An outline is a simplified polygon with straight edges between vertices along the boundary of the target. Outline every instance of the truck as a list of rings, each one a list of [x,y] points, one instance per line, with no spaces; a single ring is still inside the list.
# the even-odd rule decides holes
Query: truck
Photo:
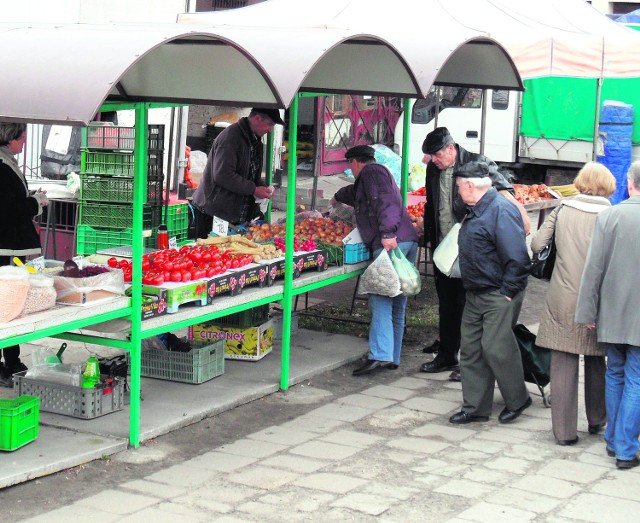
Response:
[[[609,99],[640,107],[640,78],[604,78],[543,77],[525,80],[525,92],[473,88],[468,86],[434,86],[426,98],[409,100],[403,110],[409,110],[411,115],[409,138],[408,166],[421,165],[423,155],[421,145],[426,135],[436,127],[447,127],[456,142],[469,151],[482,153],[496,162],[501,168],[526,183],[546,183],[551,185],[571,182],[577,171],[584,163],[595,159],[603,150],[598,131],[599,115],[602,102]],[[640,159],[640,108],[634,113],[633,146],[633,161]],[[394,150],[401,155],[403,139],[403,118],[400,117],[394,133]]]

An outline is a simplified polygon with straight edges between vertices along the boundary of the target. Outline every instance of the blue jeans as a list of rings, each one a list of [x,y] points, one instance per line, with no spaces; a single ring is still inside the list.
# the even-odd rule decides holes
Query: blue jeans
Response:
[[[640,347],[636,346],[620,344],[606,344],[607,352],[606,395],[606,405],[608,422],[605,434],[605,438],[608,448],[615,451],[616,458],[622,460],[630,460],[635,457],[640,447],[638,439],[640,432]]]
[[[368,306],[371,313],[371,321],[369,335],[369,359],[390,362],[399,366],[405,322],[405,312],[407,297],[402,294],[393,298],[374,294],[368,294]],[[415,262],[417,254],[417,242],[402,242],[397,245],[409,261]],[[373,254],[374,260],[382,250],[382,249],[376,249]]]

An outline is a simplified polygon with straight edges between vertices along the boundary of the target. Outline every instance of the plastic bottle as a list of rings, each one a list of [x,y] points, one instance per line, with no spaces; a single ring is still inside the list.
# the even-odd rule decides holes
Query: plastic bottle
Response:
[[[167,226],[165,225],[159,225],[157,232],[157,249],[169,249],[169,242]]]
[[[94,388],[98,384],[100,380],[100,376],[99,363],[96,357],[92,355],[87,361],[85,371],[82,376],[82,388]]]

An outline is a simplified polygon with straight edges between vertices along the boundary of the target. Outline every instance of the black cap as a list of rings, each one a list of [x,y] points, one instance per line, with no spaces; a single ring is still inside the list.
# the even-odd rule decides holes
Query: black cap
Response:
[[[424,154],[434,154],[448,145],[455,143],[447,128],[445,127],[438,127],[427,135],[422,145],[422,150]]]
[[[352,158],[369,158],[375,160],[375,151],[372,147],[365,145],[358,145],[347,150],[344,157],[348,160]]]
[[[473,178],[483,178],[489,176],[489,167],[486,163],[482,162],[469,162],[457,167],[453,174],[454,177]]]
[[[252,110],[252,112],[261,114],[266,116],[272,120],[275,124],[284,125],[284,121],[282,119],[280,115],[280,110],[276,109],[254,108]]]

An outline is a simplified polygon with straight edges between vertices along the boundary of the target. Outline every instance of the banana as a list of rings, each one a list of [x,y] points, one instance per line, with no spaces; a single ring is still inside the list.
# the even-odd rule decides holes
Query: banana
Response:
[[[564,197],[572,196],[578,194],[578,192],[574,184],[566,184],[568,185],[554,186],[550,186],[549,188]]]

